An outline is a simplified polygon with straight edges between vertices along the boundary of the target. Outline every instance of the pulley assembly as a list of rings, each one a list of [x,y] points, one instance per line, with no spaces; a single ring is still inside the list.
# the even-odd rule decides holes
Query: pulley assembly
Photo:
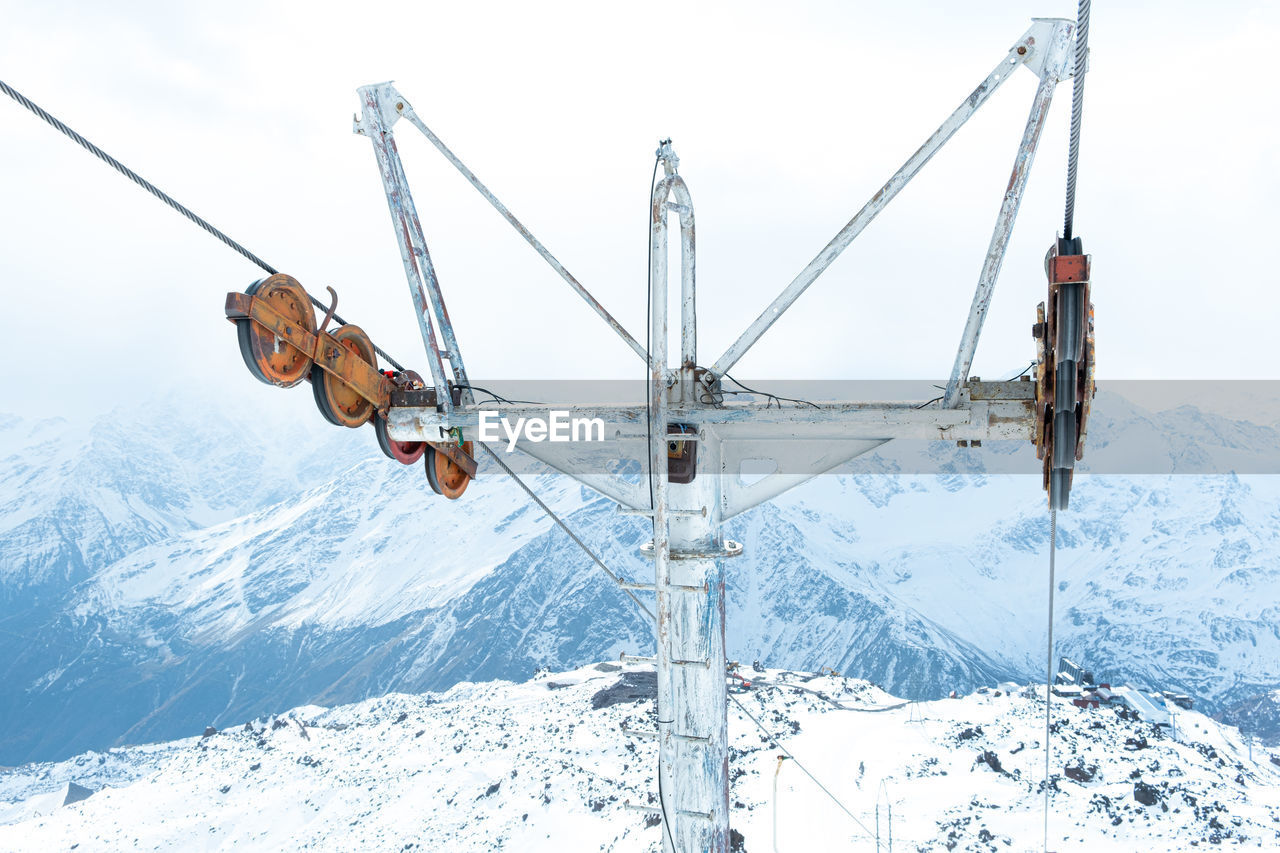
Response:
[[[1038,458],[1043,460],[1043,481],[1051,509],[1067,509],[1075,461],[1082,459],[1088,419],[1096,388],[1095,379],[1093,306],[1090,300],[1090,257],[1084,254],[1080,238],[1058,239],[1046,255],[1048,298],[1037,306],[1037,321],[1033,328],[1036,345],[1036,417],[1034,436]]]
[[[310,295],[295,278],[279,273],[251,284],[244,292],[228,292],[224,313],[236,326],[241,354],[250,372],[262,382],[288,389],[305,380],[311,383],[314,400],[322,416],[331,424],[353,428],[372,422],[379,447],[387,457],[406,465],[425,459],[426,478],[434,491],[452,500],[461,496],[476,473],[472,444],[453,435],[441,442],[400,442],[389,437],[385,419],[392,404],[433,404],[436,396],[415,371],[379,371],[375,346],[361,327],[349,323],[330,331],[325,330],[336,308],[336,294],[330,289],[333,301],[318,329]]]

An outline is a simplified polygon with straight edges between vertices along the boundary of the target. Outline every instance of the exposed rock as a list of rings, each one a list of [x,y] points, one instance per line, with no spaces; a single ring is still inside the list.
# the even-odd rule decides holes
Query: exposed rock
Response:
[[[619,680],[612,685],[595,693],[592,698],[592,708],[597,710],[621,703],[654,700],[657,692],[657,680],[655,672],[642,670],[625,672]]]
[[[69,782],[66,787],[66,792],[61,805],[68,805],[85,800],[96,792],[92,789],[85,787],[74,782]]]
[[[1097,765],[1084,766],[1082,763],[1077,765],[1067,766],[1064,770],[1064,774],[1069,778],[1082,783],[1092,781],[1097,770]]]
[[[1155,805],[1161,801],[1162,797],[1160,791],[1153,786],[1138,780],[1134,786],[1134,799],[1140,803],[1150,806]]]

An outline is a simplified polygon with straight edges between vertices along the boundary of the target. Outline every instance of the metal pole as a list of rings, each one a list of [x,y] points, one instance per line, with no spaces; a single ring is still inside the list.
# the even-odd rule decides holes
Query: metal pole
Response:
[[[385,124],[378,94],[379,86],[366,86],[359,89],[363,104],[362,116],[357,126],[358,131],[370,139],[373,145],[408,283],[426,353],[431,376],[437,391],[437,401],[447,415],[452,413],[452,400],[430,316],[422,269],[418,261],[420,255],[429,266],[429,258],[424,247],[416,247],[412,242],[408,217],[402,201],[408,192],[407,186],[401,186],[398,173],[393,164],[397,157],[394,138]]]
[[[972,115],[977,111],[1031,53],[1035,40],[1029,31],[982,82],[824,248],[795,278],[715,363],[710,370],[718,376],[723,376],[843,251]]]
[[[690,318],[694,294],[693,208],[687,187],[676,172],[678,161],[667,142],[659,151],[667,176],[655,186],[651,200],[650,363],[650,460],[653,497],[655,581],[657,620],[659,780],[663,827],[663,846],[665,853],[727,853],[729,843],[727,713],[724,632],[724,573],[719,554],[725,550],[721,532],[722,487],[720,442],[709,427],[698,432],[696,475],[690,484],[670,484],[668,474],[667,330],[668,280],[666,215],[670,209],[680,212],[682,240],[682,358],[693,359]],[[678,202],[667,203],[673,193]]]
[[[774,853],[778,853],[778,784],[781,768],[786,756],[778,755],[773,783],[773,847]],[[878,811],[877,809],[877,850],[878,848]]]
[[[725,623],[725,574],[721,554],[725,548],[721,526],[721,446],[712,426],[700,431],[696,477],[691,484],[670,484],[668,494],[673,510],[695,510],[691,513],[670,517],[671,624],[673,706],[677,735],[673,773],[680,809],[677,816],[679,850],[683,853],[727,853],[729,846],[729,805]]]
[[[649,299],[650,327],[648,331],[649,411],[648,435],[649,473],[653,519],[653,548],[656,618],[657,736],[659,750],[658,781],[663,853],[677,853],[676,838],[679,826],[674,774],[675,742],[672,736],[676,719],[672,693],[671,634],[672,611],[667,508],[668,481],[667,462],[667,400],[666,371],[667,341],[667,273],[665,212],[654,189],[651,207],[651,229]]]
[[[404,104],[401,112],[442,154],[463,176],[566,282],[587,304],[594,311],[643,359],[647,358],[645,350],[622,326],[532,234],[424,123],[416,114],[411,105],[397,94],[397,101]]]
[[[661,142],[657,154],[664,167],[664,179],[654,189],[654,200],[661,199],[666,210],[675,210],[679,215],[681,231],[681,367],[688,372],[696,365],[696,275],[695,257],[696,251],[694,214],[691,196],[685,183],[678,173],[679,161],[669,139]],[[665,228],[664,224],[663,247],[665,253]],[[676,202],[668,201],[673,194]],[[693,376],[686,377],[691,383]]]
[[[426,244],[425,237],[403,166],[397,152],[393,148],[391,161],[401,192],[400,200],[408,217],[408,232],[415,244],[415,254],[420,254],[420,265],[425,275],[426,292],[433,310],[445,349],[443,356],[449,359],[455,381],[461,386],[462,403],[469,404],[474,399],[455,334]],[[394,137],[389,128],[386,132],[394,147]]]
[[[963,383],[967,379],[995,283],[999,276],[1011,232],[1015,222],[1058,78],[1071,32],[1071,25],[1063,25],[1054,30],[1054,43],[1048,47],[1050,55],[1034,98],[972,302],[970,311],[943,399],[943,408],[955,408],[958,404]]]

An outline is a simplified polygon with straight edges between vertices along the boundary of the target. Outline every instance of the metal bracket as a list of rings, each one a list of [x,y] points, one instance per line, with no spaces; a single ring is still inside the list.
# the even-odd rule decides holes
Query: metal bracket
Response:
[[[392,81],[386,81],[361,87],[361,91],[370,90],[376,93],[379,106],[378,112],[383,128],[388,131],[402,115],[406,102],[394,86]],[[358,135],[369,136],[369,129],[363,116],[353,116],[353,132]]]
[[[736,557],[743,553],[743,544],[733,540],[725,539],[722,547],[717,548],[669,550],[668,559],[673,561],[686,560],[701,560]],[[652,559],[655,552],[654,543],[650,541],[639,546],[639,552],[642,556]]]
[[[1075,29],[1073,21],[1061,18],[1033,18],[1033,25],[1014,50],[1024,46],[1028,49],[1022,64],[1041,79],[1050,79],[1058,83],[1072,76],[1074,68],[1074,56],[1072,51],[1067,49]]]

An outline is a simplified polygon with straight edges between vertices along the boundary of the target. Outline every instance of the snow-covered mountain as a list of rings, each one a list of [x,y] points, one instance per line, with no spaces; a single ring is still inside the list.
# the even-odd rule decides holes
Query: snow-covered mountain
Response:
[[[0,765],[62,757],[87,749],[167,739],[305,704],[338,704],[396,691],[444,690],[463,680],[522,679],[542,667],[561,669],[650,647],[650,631],[628,600],[499,472],[488,467],[458,503],[431,496],[419,469],[398,466],[379,456],[369,431],[335,430],[313,418],[267,423],[259,413],[220,417],[190,401],[171,402],[84,425],[0,419],[4,511],[0,526],[0,674],[12,688],[0,693]],[[1029,448],[998,445],[976,449],[892,444],[842,476],[825,476],[731,522],[731,536],[747,543],[746,554],[727,563],[729,656],[812,670],[827,665],[911,697],[936,697],[1007,679],[1040,679],[1044,666],[1048,525],[1038,476],[991,472],[1038,469]],[[1280,478],[1241,474],[1112,474],[1107,471],[1258,470],[1280,444],[1277,430],[1185,409],[1154,415],[1113,396],[1101,399],[1089,437],[1094,475],[1078,477],[1070,511],[1059,516],[1058,648],[1107,679],[1190,693],[1204,709],[1219,710],[1280,687]],[[642,579],[649,569],[635,549],[648,537],[643,522],[564,478],[547,474],[530,483],[621,575]]]
[[[659,850],[654,780],[655,742],[623,733],[653,728],[653,670],[607,663],[521,682],[462,683],[442,694],[390,695],[328,710],[311,706],[174,742],[85,753],[65,761],[0,773],[0,848],[13,851],[154,849],[551,851],[606,850],[628,853]],[[1038,849],[1044,833],[1044,689],[1002,686],[958,699],[906,704],[863,681],[772,670],[763,673],[730,704],[731,826],[735,851],[884,849],[976,851]],[[1176,740],[1147,723],[1107,708],[1084,710],[1054,698],[1049,825],[1050,849],[1182,851],[1223,842],[1271,850],[1280,844],[1280,767],[1259,750],[1251,757],[1238,732],[1195,712],[1176,713]]]

